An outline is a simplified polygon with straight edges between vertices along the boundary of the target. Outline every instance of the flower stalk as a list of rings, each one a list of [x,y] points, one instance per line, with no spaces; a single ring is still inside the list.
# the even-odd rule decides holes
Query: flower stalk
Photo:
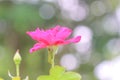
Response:
[[[50,46],[52,47],[48,47],[48,61],[51,65],[52,69],[54,67],[55,63],[54,58],[55,60],[55,54],[57,53],[58,47],[54,46]]]
[[[16,73],[19,78],[19,71],[20,73],[19,69],[19,65],[16,65]]]

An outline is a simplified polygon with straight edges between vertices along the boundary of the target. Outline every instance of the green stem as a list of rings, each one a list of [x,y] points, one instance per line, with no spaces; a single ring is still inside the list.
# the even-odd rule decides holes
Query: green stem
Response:
[[[16,73],[19,78],[19,65],[16,65]]]
[[[49,47],[48,50],[48,62],[50,63],[52,68],[54,67],[55,63],[54,61],[56,52],[57,51],[57,47],[53,46],[51,47]]]
[[[55,55],[56,54],[52,53],[52,62],[51,63],[53,69],[55,62],[54,64]]]

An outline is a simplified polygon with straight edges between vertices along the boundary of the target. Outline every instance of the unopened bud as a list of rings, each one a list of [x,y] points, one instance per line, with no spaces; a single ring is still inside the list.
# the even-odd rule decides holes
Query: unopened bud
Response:
[[[19,65],[22,59],[21,58],[20,53],[19,55],[19,50],[17,50],[15,54],[13,59],[16,65]]]

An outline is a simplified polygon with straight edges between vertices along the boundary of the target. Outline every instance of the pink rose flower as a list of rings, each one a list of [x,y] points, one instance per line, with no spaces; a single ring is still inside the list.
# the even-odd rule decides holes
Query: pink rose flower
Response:
[[[40,49],[52,46],[56,46],[63,45],[71,43],[76,43],[80,41],[81,37],[82,36],[78,36],[74,38],[69,39],[67,38],[71,35],[72,31],[72,30],[66,27],[62,27],[58,25],[56,27],[48,29],[49,30],[45,30],[37,28],[35,31],[28,31],[27,33],[31,38],[37,42],[30,50],[30,54],[31,53],[35,51],[40,50]]]

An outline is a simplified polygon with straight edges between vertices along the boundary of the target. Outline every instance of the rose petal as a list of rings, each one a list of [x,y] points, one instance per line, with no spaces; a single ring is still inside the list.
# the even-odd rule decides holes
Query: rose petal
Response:
[[[25,32],[34,40],[38,42],[33,46],[34,47],[30,49],[30,53],[31,53],[38,50],[42,48],[44,48],[48,46],[54,46],[58,45],[56,46],[63,45],[71,43],[76,43],[80,41],[81,37],[82,36],[78,36],[74,38],[72,38],[68,40],[66,40],[70,35],[72,32],[72,30],[67,27],[62,27],[58,25],[56,27],[48,29],[49,30],[42,30],[41,28],[41,31],[38,27],[35,31],[31,31]]]
[[[47,46],[47,45],[43,43],[37,43],[30,49],[30,53],[32,53],[36,51],[41,49],[42,48],[48,47]]]
[[[70,39],[65,41],[64,44],[75,43],[79,42],[81,40],[81,36],[76,36],[78,37],[72,38]]]
[[[72,32],[72,30],[66,27],[61,27],[59,31],[58,32],[57,31],[56,38],[65,39],[70,36],[70,35]]]

